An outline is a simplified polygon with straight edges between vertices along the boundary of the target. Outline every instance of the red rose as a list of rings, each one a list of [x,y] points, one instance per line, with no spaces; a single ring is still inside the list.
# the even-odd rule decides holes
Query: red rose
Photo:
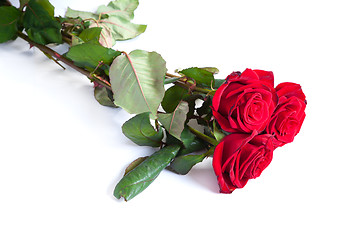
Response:
[[[305,117],[305,113],[306,101],[305,96],[299,84],[286,82],[280,84],[276,87],[276,91],[278,95],[279,99],[279,103],[272,116],[269,124],[266,129],[266,133],[273,135],[274,137],[273,139],[275,148],[286,144],[292,142],[300,130]]]
[[[252,133],[254,130],[260,132],[265,129],[277,104],[277,96],[274,87],[274,82],[273,73],[267,71],[246,69],[241,75],[240,72],[234,72],[227,77],[226,82],[219,87],[215,93],[212,104],[213,115],[223,130],[233,133]]]
[[[245,186],[249,179],[253,179],[259,176],[262,172],[271,162],[273,155],[273,145],[271,140],[272,136],[267,134],[259,135],[254,131],[251,135],[247,134],[239,134],[237,133],[228,135],[216,146],[213,158],[213,167],[218,180],[221,193],[230,193],[237,188],[242,188]]]

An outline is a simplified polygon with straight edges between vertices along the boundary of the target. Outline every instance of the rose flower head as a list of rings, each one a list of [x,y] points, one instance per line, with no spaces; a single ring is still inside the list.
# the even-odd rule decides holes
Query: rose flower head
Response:
[[[223,130],[232,133],[250,133],[254,131],[260,132],[264,130],[269,122],[271,116],[277,104],[278,99],[274,87],[274,80],[273,73],[268,71],[246,69],[243,73],[238,72],[234,72],[226,78],[226,82],[219,87],[215,93],[212,104],[212,111],[215,118]]]
[[[251,134],[241,134],[235,133],[227,136],[216,146],[213,157],[213,165],[214,171],[217,177],[221,193],[230,193],[237,188],[243,188],[247,183],[249,179],[253,179],[259,177],[264,169],[270,164],[273,156],[273,147],[272,136],[268,134],[257,135],[255,131]]]
[[[305,118],[306,98],[302,90],[300,85],[295,83],[286,82],[280,84],[276,87],[276,91],[279,98],[279,103],[274,112],[268,125],[265,132],[274,136],[273,140],[275,148],[282,146],[293,141],[295,136],[298,134]]]

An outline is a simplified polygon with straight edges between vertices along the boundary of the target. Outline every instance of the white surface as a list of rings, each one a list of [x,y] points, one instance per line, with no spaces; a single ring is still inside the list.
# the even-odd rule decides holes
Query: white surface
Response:
[[[85,77],[69,69],[64,71],[22,40],[0,45],[0,82],[2,89],[0,96],[1,115],[0,122],[0,239],[52,239],[176,239],[227,239],[360,239],[359,154],[359,68],[360,44],[359,29],[360,15],[355,1],[279,1],[209,1],[189,1],[143,0],[135,14],[134,22],[148,24],[148,30],[135,40],[117,44],[116,49],[128,51],[140,49],[160,52],[167,62],[169,71],[194,66],[214,66],[220,69],[220,78],[235,70],[243,71],[246,67],[274,71],[276,84],[287,80],[301,84],[308,100],[307,115],[302,130],[293,143],[276,150],[271,164],[258,179],[250,181],[246,187],[228,195],[219,194],[216,179],[209,160],[194,169],[186,177],[164,171],[148,189],[129,202],[119,201],[112,196],[112,191],[127,165],[136,158],[151,153],[152,148],[138,147],[121,134],[121,124],[130,117],[124,111],[100,106],[93,97],[92,87]],[[55,5],[57,14],[63,14],[67,6],[82,10],[93,10],[108,1],[50,1]]]

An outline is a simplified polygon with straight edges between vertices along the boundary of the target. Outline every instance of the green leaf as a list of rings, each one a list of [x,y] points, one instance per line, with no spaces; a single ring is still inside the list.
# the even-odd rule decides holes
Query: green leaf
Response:
[[[92,28],[89,28],[85,29],[80,33],[79,37],[82,41],[87,42],[89,42],[97,44],[99,43],[100,34],[102,30],[102,28],[96,27]]]
[[[20,0],[19,3],[20,1],[20,5],[19,9],[23,9],[25,6],[29,1],[30,0]]]
[[[0,43],[6,42],[10,40],[15,39],[17,36],[18,27],[17,24],[20,18],[21,13],[19,10],[12,6],[1,6],[0,9]]]
[[[73,34],[72,37],[72,45],[70,46],[73,46],[85,43],[90,43],[100,45],[100,36],[102,29],[103,28],[98,27],[94,27],[92,28],[87,28],[81,31],[81,33],[77,36]]]
[[[206,146],[203,141],[197,138],[195,138],[191,143],[184,148],[183,148],[179,151],[177,156],[186,155],[190,153],[196,152],[202,150],[203,150],[207,147]]]
[[[69,7],[68,6],[65,16],[69,18],[75,18],[79,17],[83,19],[83,20],[87,20],[92,19],[95,21],[99,18],[99,15],[94,13],[81,11],[74,10]]]
[[[179,77],[175,77],[171,78],[168,78],[164,79],[164,85],[176,82],[178,80],[182,78]]]
[[[202,100],[204,98],[205,94],[192,94],[190,95],[184,99],[188,104],[189,108],[189,111],[188,111],[186,123],[188,123],[191,119],[196,118],[199,116],[195,116],[195,112],[196,102],[199,98],[200,99]]]
[[[169,145],[181,145],[185,148],[186,148],[191,145],[191,143],[195,140],[196,136],[191,132],[187,126],[188,125],[184,125],[184,128],[182,132],[181,131],[180,139],[176,138],[173,136],[169,134],[167,134],[166,144]]]
[[[77,36],[73,35],[72,34],[72,39],[71,46],[75,46],[81,44],[85,43],[84,42],[82,39]]]
[[[104,87],[95,87],[94,90],[94,94],[95,98],[101,105],[105,106],[112,107],[116,108],[117,107],[113,102],[112,98],[110,97],[111,91],[107,89]]]
[[[186,119],[187,114],[189,110],[188,103],[184,101],[181,101],[176,108],[173,113],[165,113],[167,114],[159,113],[158,115],[158,119],[159,121],[170,134],[181,141],[181,135],[184,129],[184,126]]]
[[[202,140],[197,138],[189,129],[186,124],[180,136],[181,140],[178,139],[169,134],[167,134],[166,139],[166,144],[169,145],[180,145],[182,146],[180,150],[177,155],[178,156],[184,155],[198,151],[202,150],[206,148],[206,146]]]
[[[213,131],[215,139],[219,142],[225,137],[225,135],[217,126],[216,121],[213,121]]]
[[[125,40],[133,38],[144,32],[146,29],[146,25],[140,25],[129,22],[134,18],[134,12],[136,8],[137,8],[139,4],[138,0],[118,0],[116,1],[112,1],[106,6],[103,5],[98,8],[97,12],[102,18],[98,23],[100,27],[105,26],[111,30],[112,36],[115,41],[121,40]]]
[[[132,162],[125,170],[124,176],[125,176],[131,171],[137,167],[139,165],[145,160],[149,157],[147,156],[145,157],[140,157]]]
[[[102,29],[101,33],[100,34],[99,43],[103,46],[108,47],[110,48],[116,44],[116,41],[113,36],[112,31],[110,28],[104,25],[101,25],[97,23],[93,23],[88,27],[92,28],[97,27],[101,27]]]
[[[214,67],[202,67],[204,68],[200,68],[212,73],[213,74],[218,74],[219,73],[219,69],[218,69]]]
[[[132,20],[134,17],[134,12],[138,6],[140,1],[136,0],[118,0],[116,1],[111,1],[107,6],[103,5],[98,8],[97,12],[98,14],[107,15],[115,15],[121,17],[125,19]]]
[[[26,10],[24,16],[24,26],[27,33],[30,39],[40,44],[45,45],[51,43],[62,43],[62,36],[60,31],[61,29],[61,24],[54,19],[53,14],[53,6],[46,0],[30,0],[26,6]]]
[[[193,68],[188,68],[181,71],[179,71],[179,73],[184,75],[189,78],[194,80],[195,81],[197,85],[202,86],[211,87],[214,81],[214,77],[213,75],[215,70],[214,69],[216,68],[205,68],[191,67]]]
[[[214,88],[217,89],[225,82],[227,81],[224,79],[215,79],[214,84]]]
[[[210,107],[212,103],[212,101],[211,97],[207,97],[202,104],[201,107],[197,108],[196,110],[199,116],[207,115],[208,114],[212,112],[211,108]]]
[[[162,141],[163,137],[163,132],[160,128],[160,131],[156,131],[153,127],[150,122],[150,112],[139,114],[129,120],[122,125],[122,130],[125,136],[135,143],[141,146],[148,146],[157,147],[161,146]]]
[[[74,18],[79,17],[85,20],[91,21],[93,23],[89,27],[101,27],[102,31],[100,37],[100,44],[106,47],[111,47],[118,41],[130,39],[135,37],[142,33],[146,30],[146,25],[135,24],[129,21],[134,18],[134,11],[139,4],[137,0],[120,0],[116,1],[112,1],[106,6],[103,5],[98,8],[97,14],[88,12],[78,11],[68,8],[65,16]]]
[[[187,126],[184,126],[184,128],[182,132],[181,133],[180,137],[183,144],[185,148],[189,147],[193,141],[194,141],[196,136],[191,132]]]
[[[163,100],[161,104],[164,110],[168,113],[170,113],[174,111],[178,105],[180,101],[184,99],[189,96],[188,91],[188,90],[176,85],[174,85],[166,90]]]
[[[157,111],[165,92],[163,81],[167,70],[165,65],[167,65],[162,56],[155,52],[148,52],[141,50],[136,50],[128,54],[124,54],[117,57],[111,65],[109,74],[116,105],[121,107],[128,112],[132,114],[137,114],[145,112],[151,112],[153,116],[156,116]]]
[[[40,5],[47,11],[50,16],[54,16],[54,9],[55,9],[53,5],[47,0],[32,0],[30,1],[35,2]]]
[[[198,155],[185,155],[177,157],[172,161],[168,169],[179,174],[184,175],[188,173],[194,165],[203,161],[203,160],[207,155],[205,152],[204,154]]]
[[[86,68],[91,71],[95,70],[97,67],[102,70],[107,71],[110,65],[116,57],[120,55],[121,53],[112,49],[104,47],[100,45],[92,43],[84,43],[71,47],[67,54],[66,57],[73,61],[77,66]]]
[[[122,197],[127,201],[135,197],[150,185],[156,178],[160,173],[170,162],[176,155],[180,148],[179,146],[168,146],[156,152],[150,156],[136,167],[125,175],[116,186],[114,192],[114,196],[119,199]]]
[[[145,32],[147,26],[145,25],[134,24],[127,20],[117,16],[112,16],[111,14],[108,18],[99,20],[97,24],[98,27],[101,27],[105,29],[109,29],[112,35],[112,37],[115,41],[119,41],[126,40],[134,38],[144,32]]]

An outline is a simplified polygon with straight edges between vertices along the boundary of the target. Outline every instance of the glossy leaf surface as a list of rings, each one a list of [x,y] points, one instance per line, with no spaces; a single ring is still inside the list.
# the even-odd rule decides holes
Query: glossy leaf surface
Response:
[[[185,148],[186,148],[194,141],[196,137],[189,129],[185,124],[183,131],[181,132],[180,139],[174,137],[174,136],[167,134],[166,143],[166,144],[171,145],[181,145]]]
[[[40,44],[45,45],[51,43],[62,43],[62,36],[60,31],[61,27],[60,23],[56,21],[53,15],[54,11],[54,7],[46,0],[31,0],[26,4],[26,8],[24,16],[24,26],[27,33],[30,39]]]
[[[211,87],[214,82],[214,73],[216,73],[215,68],[205,68],[191,67],[193,68],[188,68],[181,71],[179,71],[179,73],[184,75],[189,78],[195,81],[197,85],[202,86]]]
[[[129,172],[120,181],[116,186],[114,192],[114,196],[119,199],[122,197],[127,201],[135,197],[149,186],[157,177],[160,173],[170,162],[176,155],[180,148],[179,146],[173,146],[168,146],[159,150],[140,163],[139,165]]]
[[[15,38],[16,38],[18,29],[17,23],[18,23],[21,14],[19,10],[14,7],[10,6],[1,6],[0,9],[0,43],[6,42]]]
[[[99,43],[100,35],[102,28],[96,27],[92,28],[89,28],[85,29],[80,33],[79,38],[84,42],[88,42],[97,44]]]
[[[215,79],[214,84],[214,88],[217,89],[224,83],[227,81],[224,79]]]
[[[135,160],[129,164],[129,165],[125,170],[124,176],[125,176],[131,171],[134,169],[149,157],[147,156],[145,157],[140,157]]]
[[[109,66],[118,55],[121,53],[110,48],[106,48],[100,45],[92,43],[85,43],[81,44],[71,47],[66,56],[66,57],[72,60],[76,65],[80,67],[84,67],[91,71],[98,67],[99,68],[104,70],[108,70]]]
[[[192,167],[198,163],[202,162],[206,156],[205,152],[204,154],[198,155],[186,155],[180,156],[174,159],[171,163],[169,167],[169,170],[173,171],[179,174],[184,175],[188,173],[192,168]]]
[[[153,127],[150,122],[150,113],[143,113],[137,115],[126,122],[122,125],[122,130],[125,136],[135,143],[141,146],[159,147],[162,143],[163,133],[162,129],[156,131]]]
[[[168,113],[170,113],[174,111],[180,102],[182,100],[189,96],[188,92],[189,91],[179,86],[174,85],[166,90],[163,100],[161,104],[164,110]]]

